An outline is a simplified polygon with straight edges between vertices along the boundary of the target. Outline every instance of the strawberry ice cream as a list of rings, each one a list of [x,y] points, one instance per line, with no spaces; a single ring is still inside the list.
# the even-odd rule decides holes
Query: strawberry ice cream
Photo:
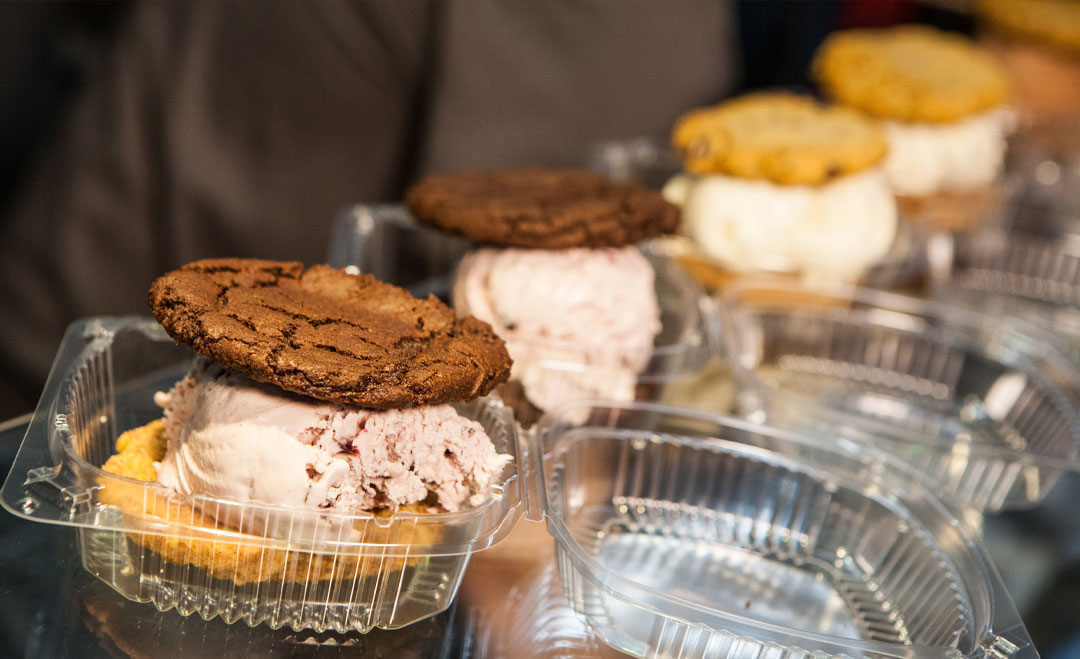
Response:
[[[167,453],[156,466],[160,483],[179,495],[200,494],[279,505],[345,511],[369,510],[437,499],[437,504],[451,513],[483,497],[491,480],[501,471],[509,456],[499,455],[480,423],[461,416],[449,404],[379,411],[325,402],[289,393],[226,369],[211,360],[199,359],[191,371],[167,393],[158,393],[154,400],[163,407]]]
[[[660,311],[654,288],[655,272],[646,258],[634,247],[552,250],[482,248],[467,255],[459,267],[453,295],[457,314],[470,314],[492,325],[496,333],[503,339],[514,362],[511,378],[521,381],[527,397],[540,409],[550,409],[562,401],[589,398],[633,400],[637,374],[645,368],[653,351],[654,340],[661,328]]]

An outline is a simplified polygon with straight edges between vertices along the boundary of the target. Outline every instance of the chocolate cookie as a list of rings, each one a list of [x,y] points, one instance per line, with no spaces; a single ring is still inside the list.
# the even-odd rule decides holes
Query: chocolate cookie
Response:
[[[476,242],[507,246],[541,249],[562,249],[576,247],[620,247],[675,230],[679,216],[678,209],[664,200],[659,193],[635,183],[616,183],[596,173],[580,170],[530,169],[433,176],[423,179],[406,191],[405,202],[420,221],[464,236]]]
[[[488,393],[495,385],[507,379],[511,363],[503,343],[486,323],[471,317],[456,319],[452,310],[433,296],[419,301],[404,290],[364,275],[353,275],[321,264],[307,269],[300,263],[239,259],[214,259],[194,262],[158,278],[150,288],[149,303],[156,318],[174,339],[190,344],[197,351],[256,379],[311,397],[373,408],[389,408],[467,400]]]

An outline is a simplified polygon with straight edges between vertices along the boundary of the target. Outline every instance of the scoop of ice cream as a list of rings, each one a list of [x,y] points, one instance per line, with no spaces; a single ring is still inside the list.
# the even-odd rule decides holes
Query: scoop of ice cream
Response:
[[[890,185],[897,194],[912,196],[922,196],[950,190],[961,190],[991,183],[1002,172],[1010,114],[998,109],[953,122],[935,124],[886,121],[884,125],[889,143],[889,151],[883,166]]]
[[[155,400],[163,407],[167,453],[157,467],[158,481],[175,493],[211,495],[236,500],[322,509],[361,510],[402,505],[425,500],[433,492],[444,509],[455,512],[473,497],[482,497],[489,483],[501,470],[508,456],[500,455],[480,424],[459,415],[449,404],[379,411],[327,403],[289,393],[224,368],[209,360],[199,360],[190,372],[167,393],[159,393]]]
[[[647,259],[634,247],[623,248],[548,250],[483,248],[468,254],[459,266],[453,294],[455,310],[460,314],[471,314],[489,323],[505,342],[514,364],[511,377],[522,382],[529,399],[540,409],[550,409],[562,401],[585,398],[633,399],[637,373],[645,368],[653,351],[654,339],[661,329],[659,306],[654,289],[655,274]]]
[[[664,196],[683,207],[684,230],[706,254],[736,273],[758,270],[800,273],[808,277],[829,280],[853,280],[888,253],[895,235],[897,220],[896,203],[879,167],[818,186],[789,185],[717,175],[699,177],[677,176],[665,186]]]

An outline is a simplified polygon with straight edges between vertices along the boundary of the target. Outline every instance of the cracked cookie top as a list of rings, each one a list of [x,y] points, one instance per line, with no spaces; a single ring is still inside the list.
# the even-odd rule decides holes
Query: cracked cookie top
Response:
[[[324,400],[375,408],[392,408],[468,400],[485,394],[508,377],[511,363],[504,344],[486,323],[472,317],[456,318],[452,310],[433,296],[421,301],[402,289],[379,281],[368,275],[352,275],[324,264],[305,269],[302,263],[233,258],[196,261],[155,279],[148,294],[151,310],[170,336],[227,367],[286,390]]]
[[[405,202],[415,217],[420,221],[463,236],[478,243],[537,249],[563,249],[577,247],[623,247],[665,233],[675,232],[679,217],[678,208],[663,199],[659,192],[631,182],[617,183],[599,174],[583,170],[528,168],[482,173],[470,172],[426,177],[411,187],[405,195]]]

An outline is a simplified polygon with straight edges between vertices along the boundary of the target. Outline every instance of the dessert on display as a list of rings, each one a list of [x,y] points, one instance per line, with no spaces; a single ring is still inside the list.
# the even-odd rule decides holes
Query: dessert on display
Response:
[[[979,0],[974,6],[982,28],[980,42],[996,56],[1007,72],[1015,92],[1011,102],[1023,123],[1034,123],[1080,114],[1080,4],[1072,0]]]
[[[171,562],[192,565],[239,584],[268,580],[305,582],[338,573],[352,560],[352,575],[387,569],[387,565],[361,565],[363,558],[268,550],[241,538],[248,533],[293,540],[298,536],[350,538],[350,514],[370,513],[387,518],[399,512],[422,514],[454,513],[481,502],[510,457],[499,454],[481,423],[460,414],[451,404],[483,396],[509,375],[510,363],[503,343],[486,324],[471,317],[456,318],[451,309],[433,297],[422,300],[368,275],[351,275],[331,267],[246,259],[217,259],[191,263],[154,281],[148,298],[155,316],[173,339],[191,345],[199,354],[189,372],[168,391],[154,396],[163,418],[123,433],[103,470],[139,481],[156,481],[168,496],[148,498],[146,488],[109,484],[101,498],[109,504],[229,531],[225,541],[133,534],[135,540]],[[192,496],[328,514],[311,528],[275,526],[269,513],[194,504]],[[434,526],[414,535],[416,544],[437,540]],[[379,542],[378,532],[366,535],[365,542]],[[399,568],[417,559],[398,558]]]
[[[505,342],[514,362],[511,378],[534,411],[550,409],[566,400],[597,398],[633,400],[638,374],[647,366],[661,325],[661,309],[655,292],[655,269],[634,244],[676,229],[679,211],[655,192],[634,183],[617,183],[587,171],[531,169],[429,176],[407,190],[406,203],[418,221],[459,234],[482,245],[465,256],[458,269],[452,294],[455,310],[488,322]]]
[[[895,28],[846,30],[829,35],[815,56],[812,71],[826,94],[834,100],[880,121],[888,140],[888,153],[883,166],[890,185],[897,195],[903,217],[944,229],[964,229],[975,223],[996,203],[989,191],[1002,173],[1012,114],[1003,108],[1010,94],[1006,73],[990,54],[965,37],[922,26],[900,26]]]
[[[682,157],[685,172],[668,182],[663,194],[683,208],[683,231],[712,264],[690,257],[686,265],[707,285],[718,289],[737,274],[759,271],[778,272],[831,280],[853,281],[890,251],[896,231],[897,215],[895,203],[880,166],[888,147],[879,126],[849,109],[823,105],[809,98],[787,93],[755,93],[683,115],[673,128],[672,144]]]
[[[209,360],[199,359],[190,373],[169,392],[155,397],[163,409],[162,433],[168,450],[156,466],[157,481],[177,495],[210,494],[231,499],[330,510],[372,510],[420,503],[433,496],[437,506],[454,513],[478,494],[502,465],[489,439],[476,421],[462,417],[448,404],[377,410],[321,401],[284,392],[271,385],[258,382]]]

